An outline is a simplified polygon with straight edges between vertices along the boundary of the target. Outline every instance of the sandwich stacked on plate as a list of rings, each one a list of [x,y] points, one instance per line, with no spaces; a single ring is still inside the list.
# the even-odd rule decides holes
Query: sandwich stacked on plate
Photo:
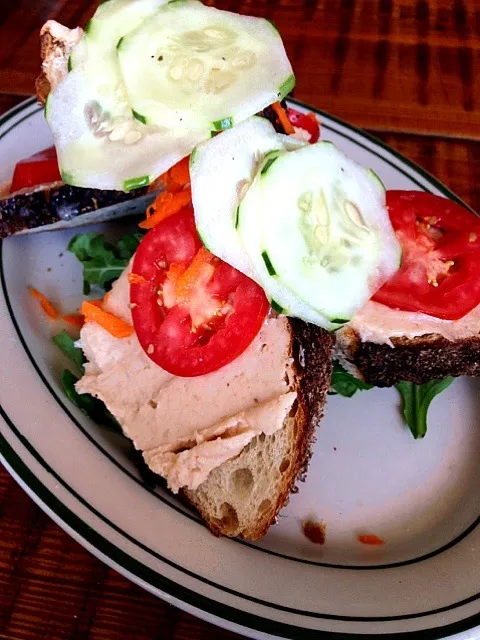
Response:
[[[22,182],[17,180],[6,206],[13,207],[18,198],[58,188],[91,195],[90,209],[99,208],[98,218],[109,214],[97,200],[105,194],[105,204],[161,188],[140,227],[148,233],[116,248],[88,235],[73,238],[70,248],[84,264],[86,281],[110,289],[101,300],[85,299],[80,344],[86,359],[83,375],[69,395],[78,401],[87,393],[102,401],[153,472],[163,477],[171,491],[180,492],[196,507],[214,533],[256,539],[266,532],[306,468],[315,427],[321,419],[331,377],[334,356],[355,376],[373,385],[390,386],[401,380],[420,383],[449,375],[477,375],[480,369],[479,307],[480,289],[475,277],[479,260],[480,225],[473,213],[438,197],[408,192],[387,192],[376,173],[353,162],[330,143],[318,140],[318,124],[313,117],[287,110],[282,102],[295,83],[279,34],[268,21],[211,9],[194,0],[112,0],[101,5],[85,29],[71,30],[49,21],[42,30],[42,73],[36,87],[55,141],[56,153],[45,159],[51,171]],[[115,282],[88,276],[90,267],[107,256],[125,269]],[[24,230],[12,215],[3,235]]]

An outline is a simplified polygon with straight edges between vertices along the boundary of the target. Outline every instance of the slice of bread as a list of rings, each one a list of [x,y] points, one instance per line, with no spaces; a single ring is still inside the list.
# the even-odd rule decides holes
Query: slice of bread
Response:
[[[36,81],[35,85],[37,98],[40,103],[44,104],[48,95],[65,76],[68,72],[68,59],[74,47],[80,40],[84,33],[81,28],[70,29],[53,20],[50,20],[45,23],[40,32],[40,51],[42,62],[42,67],[41,72]]]
[[[405,381],[420,384],[450,376],[480,376],[480,333],[457,340],[449,340],[438,334],[428,334],[412,338],[402,337],[394,337],[390,340],[393,346],[362,341],[360,336],[354,329],[347,327],[337,335],[336,358],[353,375],[375,386],[388,387],[400,381]]]
[[[261,435],[253,439],[236,458],[230,460],[211,472],[206,480],[194,491],[186,490],[184,496],[200,513],[215,535],[237,536],[254,541],[264,535],[295,488],[295,484],[305,471],[309,460],[314,431],[323,414],[323,409],[330,384],[334,339],[332,335],[322,329],[298,320],[290,320],[291,350],[295,366],[295,389],[298,396],[290,415],[285,421],[282,428],[270,436]],[[50,20],[43,27],[41,33],[42,72],[36,83],[37,99],[44,104],[49,93],[68,72],[68,55],[83,33],[81,29],[70,30]]]
[[[292,339],[291,350],[295,365],[295,387],[298,397],[282,428],[270,436],[260,435],[253,439],[236,458],[230,460],[213,470],[196,491],[184,491],[185,497],[200,513],[215,535],[237,536],[245,539],[256,540],[265,534],[281,509],[287,503],[290,493],[294,492],[296,482],[305,472],[310,457],[314,431],[322,416],[327,392],[330,386],[334,337],[322,329],[298,320],[290,320]]]

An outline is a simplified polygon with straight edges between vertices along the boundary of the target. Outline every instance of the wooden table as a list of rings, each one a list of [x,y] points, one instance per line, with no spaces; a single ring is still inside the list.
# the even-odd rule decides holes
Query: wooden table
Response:
[[[282,34],[297,76],[296,96],[366,128],[440,178],[478,211],[480,205],[480,3],[474,0],[260,0],[220,0],[211,4],[224,8],[267,17],[274,21]],[[149,595],[100,563],[47,518],[5,472],[0,468],[0,639],[104,639],[117,638],[140,639],[162,638],[195,640],[234,639],[235,635],[205,624]],[[0,113],[32,93],[34,79],[38,69],[38,30],[45,20],[52,17],[70,26],[86,23],[96,4],[88,0],[17,0],[4,3],[0,19]]]

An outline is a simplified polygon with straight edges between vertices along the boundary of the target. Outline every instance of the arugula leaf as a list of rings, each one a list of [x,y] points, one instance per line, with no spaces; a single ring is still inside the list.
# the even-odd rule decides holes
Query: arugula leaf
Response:
[[[61,379],[62,385],[66,394],[70,400],[98,425],[107,430],[125,437],[120,425],[102,401],[89,394],[79,394],[76,390],[74,386],[78,380],[76,376],[68,370],[64,370]],[[141,452],[135,449],[132,442],[126,437],[131,446],[128,456],[135,465],[146,488],[153,491],[161,480],[147,465]]]
[[[356,378],[346,371],[339,363],[335,362],[333,366],[330,395],[336,395],[338,394],[350,398],[359,390],[368,390],[373,388],[374,386]]]
[[[125,260],[127,264],[136,251],[141,241],[145,234],[139,233],[135,233],[133,234],[124,236],[119,239],[116,245],[116,253],[119,258]]]
[[[95,422],[114,433],[123,434],[120,425],[114,417],[108,410],[103,402],[89,394],[79,394],[76,390],[74,385],[80,379],[67,369],[62,373],[61,382],[65,392],[68,397],[78,408]]]
[[[52,337],[52,341],[77,365],[83,373],[83,366],[85,359],[82,349],[76,347],[74,343],[74,339],[63,329],[60,333]]]
[[[118,241],[116,246],[106,241],[103,234],[90,233],[76,234],[71,240],[67,249],[74,254],[83,265],[84,291],[85,296],[89,294],[92,286],[96,286],[105,290],[109,289],[113,281],[119,277],[138,247],[142,235],[137,233],[122,238]]]
[[[136,449],[133,445],[128,454],[129,459],[134,463],[145,486],[150,490],[154,490],[161,480],[161,477],[151,470],[146,463],[141,451]]]
[[[403,405],[402,410],[405,421],[415,439],[420,439],[424,437],[427,431],[427,414],[429,406],[432,401],[437,395],[450,386],[454,379],[453,377],[447,377],[440,380],[433,380],[427,383],[419,385],[409,382],[402,381],[394,385],[402,397]]]

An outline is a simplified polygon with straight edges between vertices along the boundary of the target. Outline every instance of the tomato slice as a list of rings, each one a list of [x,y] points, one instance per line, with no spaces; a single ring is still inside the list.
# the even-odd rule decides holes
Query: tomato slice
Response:
[[[445,198],[422,192],[412,191],[387,191],[386,200],[391,221],[403,250],[401,268],[373,297],[374,300],[392,308],[422,313],[446,320],[457,320],[480,304],[480,218],[463,207]]]
[[[308,133],[310,137],[308,141],[312,144],[318,141],[320,136],[320,125],[316,117],[313,113],[305,114],[297,110],[288,107],[287,112],[288,118],[294,127],[302,129]]]
[[[134,257],[130,290],[134,328],[141,345],[148,356],[163,369],[177,376],[188,377],[200,376],[216,370],[232,361],[246,349],[260,330],[269,308],[269,304],[262,289],[249,278],[203,249],[195,227],[192,207],[188,206],[161,222],[148,232],[140,244]],[[167,295],[167,285],[173,281],[181,282],[184,293],[179,302]]]
[[[33,187],[42,184],[47,184],[61,180],[55,148],[51,147],[27,158],[17,163],[14,172],[10,192],[13,193],[27,187]]]

